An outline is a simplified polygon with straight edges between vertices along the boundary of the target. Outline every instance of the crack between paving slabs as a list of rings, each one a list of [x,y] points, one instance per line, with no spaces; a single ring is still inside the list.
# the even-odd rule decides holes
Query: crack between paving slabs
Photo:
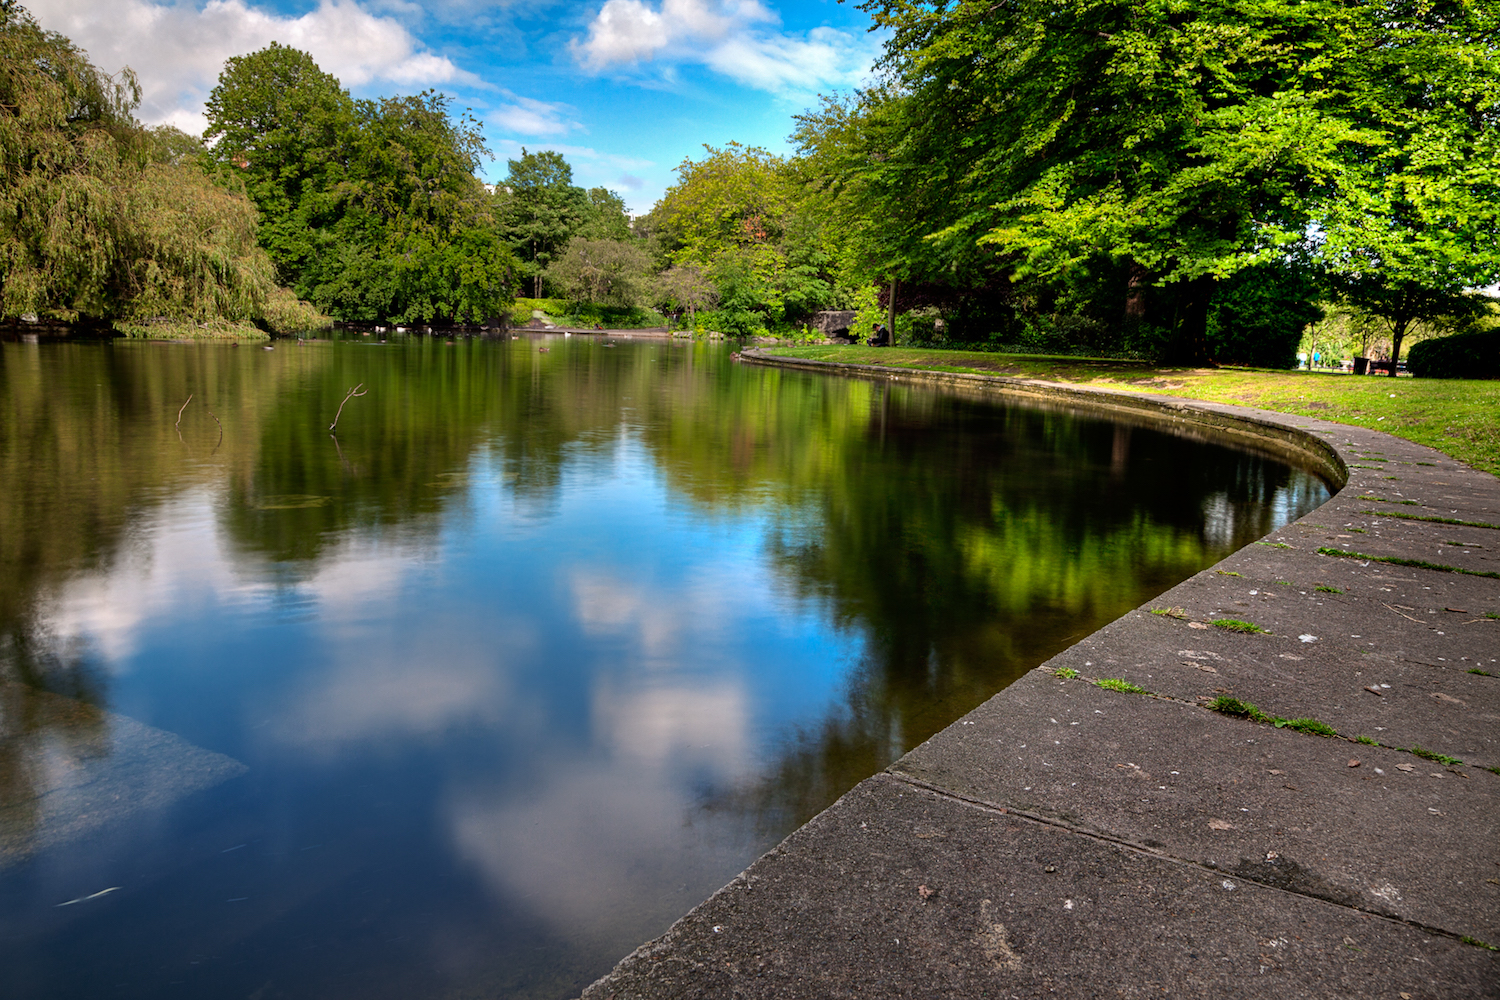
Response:
[[[983,812],[1014,817],[1101,843],[1111,844],[1134,853],[1220,877],[1230,874],[1222,869],[1156,850],[1126,839],[1103,832],[1079,827],[1060,819],[1017,808],[997,805],[888,768],[882,774],[910,787],[923,790],[940,797]],[[1255,884],[1261,888],[1319,902],[1413,928],[1463,944],[1490,949],[1487,943],[1476,944],[1469,936],[1411,919],[1311,893],[1287,888],[1240,873],[1232,876],[1240,881]]]

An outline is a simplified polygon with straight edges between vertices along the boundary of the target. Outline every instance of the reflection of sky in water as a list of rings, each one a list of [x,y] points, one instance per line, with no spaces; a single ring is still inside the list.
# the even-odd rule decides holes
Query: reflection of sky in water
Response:
[[[298,835],[304,797],[334,794],[351,772],[389,783],[382,794],[428,814],[434,848],[490,886],[496,906],[524,909],[565,937],[615,953],[628,948],[731,876],[762,844],[735,819],[704,814],[698,805],[762,767],[783,727],[826,711],[861,644],[857,636],[830,633],[818,607],[802,606],[775,589],[761,550],[764,516],[706,519],[666,496],[646,455],[628,438],[610,453],[570,462],[551,511],[516,507],[496,466],[480,456],[438,533],[421,542],[351,533],[296,580],[266,562],[236,555],[218,527],[215,492],[202,489],[177,497],[139,524],[110,570],[74,579],[51,601],[42,624],[54,643],[88,646],[111,678],[111,708],[249,764],[254,776],[233,794],[256,798],[241,808],[278,814],[291,839],[328,841],[330,831]],[[348,824],[368,822],[356,792]],[[280,893],[273,870],[269,884],[235,891]]]

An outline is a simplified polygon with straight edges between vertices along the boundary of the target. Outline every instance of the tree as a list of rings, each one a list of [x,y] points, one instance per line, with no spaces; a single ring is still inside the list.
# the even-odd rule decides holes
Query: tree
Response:
[[[361,322],[481,321],[499,314],[512,297],[518,268],[496,225],[487,194],[474,172],[487,152],[476,120],[450,114],[448,98],[434,92],[376,101],[355,101],[305,53],[274,43],[262,51],[229,60],[208,102],[212,156],[223,171],[242,178],[261,213],[260,240],[296,291],[340,319]]]
[[[632,241],[624,240],[592,239],[579,237],[570,241],[562,254],[547,268],[546,275],[548,282],[563,290],[572,301],[631,308],[638,305],[647,297],[651,262],[649,256],[643,248]]]
[[[695,325],[695,315],[698,310],[710,308],[718,302],[718,292],[714,284],[699,267],[689,264],[671,266],[656,276],[657,300],[667,306],[686,309],[688,313],[688,326],[691,330]]]
[[[1121,322],[1154,322],[1174,331],[1173,352],[1186,360],[1206,360],[1208,314],[1218,283],[1240,271],[1311,251],[1333,270],[1353,273],[1390,232],[1410,232],[1401,205],[1434,201],[1415,214],[1433,239],[1435,221],[1460,222],[1438,260],[1476,262],[1495,247],[1494,6],[1453,0],[1387,0],[1359,5],[1333,0],[1186,0],[1144,4],[1131,0],[968,0],[936,4],[906,0],[867,0],[865,8],[890,35],[882,65],[885,81],[852,103],[827,102],[798,135],[803,148],[832,164],[876,260],[888,269],[932,273],[945,257],[958,269],[986,248],[995,255],[989,266],[1018,282],[1054,286],[1103,267],[1123,272]],[[1388,251],[1375,266],[1390,273]],[[1460,271],[1494,273],[1489,265]]]
[[[587,192],[572,184],[572,170],[562,155],[554,151],[528,152],[523,146],[521,159],[508,161],[508,176],[495,192],[495,216],[507,242],[532,279],[534,297],[541,297],[543,278],[546,269],[595,210]]]
[[[798,203],[801,187],[785,161],[763,149],[732,143],[721,149],[705,146],[706,156],[700,161],[685,160],[677,169],[678,178],[649,214],[645,224],[660,237],[667,260],[674,266],[690,265],[711,276],[718,288],[721,306],[747,318],[753,313],[762,314],[751,326],[821,307],[833,294],[831,263],[821,226]]]
[[[259,318],[273,288],[271,264],[255,242],[255,210],[239,190],[214,185],[197,165],[201,145],[173,129],[145,130],[131,115],[140,92],[129,69],[112,78],[98,69],[64,36],[42,30],[23,9],[10,4],[0,9],[0,313],[10,317],[32,314],[68,322],[111,324],[163,317],[200,323],[218,320],[241,321]]]
[[[240,176],[261,214],[259,240],[277,266],[279,277],[307,298],[316,293],[308,274],[333,251],[332,225],[342,216],[338,186],[348,177],[347,149],[356,131],[354,102],[335,77],[322,71],[309,54],[274,42],[264,50],[228,59],[206,104],[211,159],[226,172]]]

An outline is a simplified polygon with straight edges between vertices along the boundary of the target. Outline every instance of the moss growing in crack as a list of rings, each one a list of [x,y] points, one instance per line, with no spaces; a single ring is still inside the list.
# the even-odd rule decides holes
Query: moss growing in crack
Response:
[[[1072,679],[1078,677],[1078,670],[1071,668],[1061,668],[1054,671],[1054,675],[1060,678],[1067,679]]]
[[[1345,592],[1341,589],[1336,587],[1324,585],[1319,585],[1314,588],[1315,592],[1335,594],[1341,594]]]
[[[1268,542],[1262,541],[1256,543],[1258,544],[1280,549],[1290,549],[1294,547],[1284,542]]]
[[[1241,577],[1240,573],[1232,571],[1216,570],[1216,572],[1220,575],[1231,577]]]
[[[1185,609],[1178,607],[1162,607],[1150,609],[1152,614],[1170,617],[1178,619],[1185,619],[1188,617]]]
[[[1131,693],[1146,694],[1146,690],[1125,680],[1116,678],[1105,678],[1096,682],[1098,687],[1123,693]]]
[[[1438,763],[1447,766],[1455,766],[1464,764],[1462,760],[1454,757],[1435,752],[1414,744],[1406,750],[1420,758]]]
[[[1269,634],[1265,629],[1253,623],[1235,619],[1222,618],[1213,620],[1209,623],[1214,626],[1225,630],[1239,633],[1250,634],[1256,633]]]
[[[1380,745],[1373,739],[1362,735],[1355,738],[1355,742],[1366,745],[1376,746]]]
[[[1378,512],[1371,510],[1360,511],[1364,515],[1414,521],[1483,528],[1500,530],[1500,525],[1488,522],[1457,519],[1434,516],[1417,515],[1400,512]]]
[[[1316,551],[1320,554],[1336,557],[1356,559],[1437,571],[1455,573],[1480,577],[1500,579],[1500,572],[1472,570],[1458,567],[1405,558],[1377,556],[1328,547],[1321,547]]]
[[[1277,719],[1274,724],[1278,728],[1287,728],[1306,733],[1323,737],[1334,737],[1338,735],[1336,730],[1324,722],[1311,718],[1300,718],[1296,719]]]
[[[1474,937],[1465,935],[1461,937],[1461,941],[1466,944],[1482,948],[1491,951],[1500,951],[1500,947],[1495,946]]]
[[[1467,671],[1470,674],[1488,677],[1493,677],[1494,675],[1482,669],[1476,668],[1472,668]]]
[[[1252,703],[1244,702],[1234,698],[1220,695],[1208,707],[1213,711],[1233,717],[1248,719],[1252,721],[1269,724],[1273,724],[1277,721],[1275,717],[1265,713]]]

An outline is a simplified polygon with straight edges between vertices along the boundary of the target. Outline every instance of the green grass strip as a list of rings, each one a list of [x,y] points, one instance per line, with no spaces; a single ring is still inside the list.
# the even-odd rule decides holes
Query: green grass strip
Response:
[[[1145,689],[1124,680],[1116,678],[1106,678],[1095,682],[1098,687],[1123,693],[1133,693],[1144,694],[1148,693]]]
[[[1071,668],[1061,668],[1054,671],[1054,675],[1060,678],[1071,679],[1078,677],[1078,670]]]
[[[1487,578],[1500,579],[1500,572],[1490,571],[1479,571],[1419,560],[1415,560],[1396,557],[1381,557],[1327,547],[1320,547],[1316,553],[1330,556],[1372,561],[1396,565],[1469,575]]]
[[[1213,620],[1209,623],[1219,628],[1234,632],[1250,634],[1257,633],[1269,634],[1265,629],[1253,623],[1240,620],[1226,618]]]
[[[1394,500],[1366,494],[1356,497],[1361,500],[1418,506],[1422,505],[1418,501],[1408,500]]]
[[[1500,525],[1481,521],[1473,521],[1431,516],[1426,516],[1397,512],[1379,512],[1371,510],[1366,510],[1359,512],[1366,515],[1432,523],[1483,528],[1500,530]]]

